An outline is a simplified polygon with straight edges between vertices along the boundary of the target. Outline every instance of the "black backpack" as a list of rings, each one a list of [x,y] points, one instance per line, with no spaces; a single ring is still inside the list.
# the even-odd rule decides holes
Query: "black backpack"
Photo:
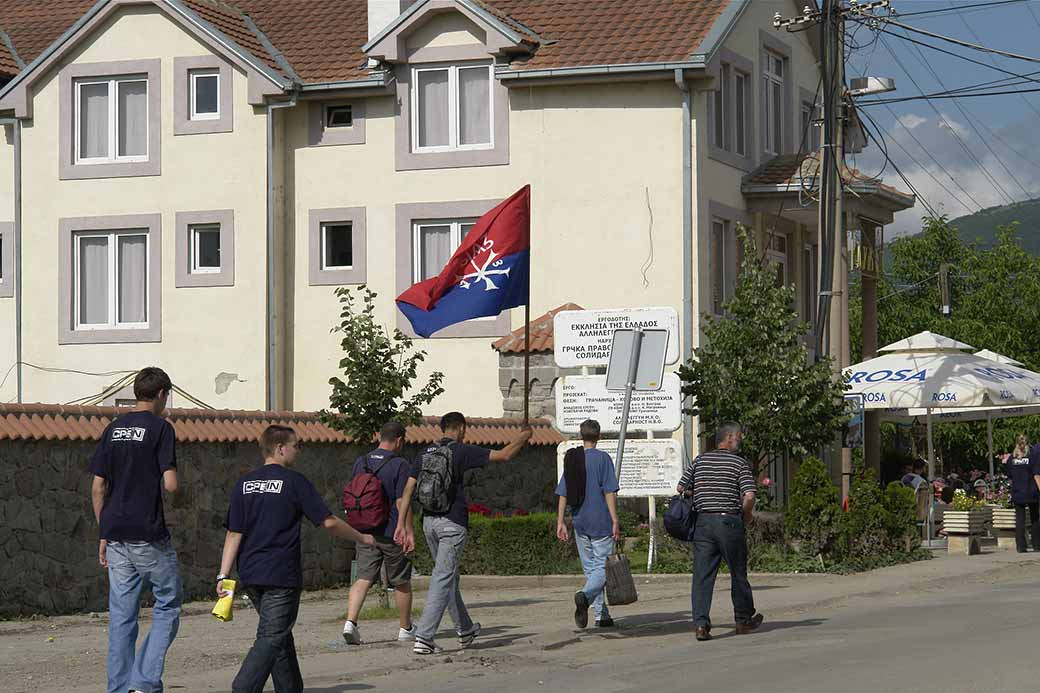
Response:
[[[443,514],[449,511],[455,499],[456,473],[452,442],[443,442],[428,447],[421,455],[418,475],[416,481],[416,498],[423,511],[433,514]]]

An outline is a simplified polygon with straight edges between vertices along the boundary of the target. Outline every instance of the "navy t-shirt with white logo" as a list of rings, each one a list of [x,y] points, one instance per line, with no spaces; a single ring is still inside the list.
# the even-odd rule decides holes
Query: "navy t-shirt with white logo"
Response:
[[[168,539],[170,535],[165,523],[162,494],[164,472],[176,468],[175,431],[169,422],[147,411],[137,411],[118,417],[105,430],[89,466],[90,472],[108,482],[108,493],[100,517],[100,538],[110,541],[133,541],[156,542]]]
[[[316,527],[332,514],[312,483],[300,473],[278,464],[266,464],[239,479],[232,490],[226,524],[228,530],[243,534],[237,559],[239,577],[246,585],[295,588],[302,586],[302,566],[300,532],[300,519],[306,516]]]
[[[1040,502],[1040,491],[1035,482],[1034,475],[1040,474],[1040,461],[1032,456],[1017,458],[1012,454],[1006,461],[1006,475],[1011,479],[1011,490],[1012,502],[1023,504]]]

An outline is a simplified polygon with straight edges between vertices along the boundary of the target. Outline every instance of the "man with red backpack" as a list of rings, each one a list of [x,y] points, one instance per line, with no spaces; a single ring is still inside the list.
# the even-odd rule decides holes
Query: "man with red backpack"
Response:
[[[349,592],[347,618],[343,628],[343,637],[347,644],[362,644],[358,622],[359,615],[370,587],[377,580],[385,564],[388,584],[393,587],[400,625],[398,641],[414,641],[415,628],[411,619],[412,598],[411,579],[412,566],[403,548],[393,542],[399,516],[410,533],[412,525],[412,508],[403,505],[402,498],[409,476],[409,464],[400,454],[405,438],[405,426],[392,420],[381,427],[379,447],[357,459],[352,470],[352,479],[344,489],[343,502],[347,523],[359,531],[370,533],[377,539],[373,546],[358,545],[356,549],[357,577]]]

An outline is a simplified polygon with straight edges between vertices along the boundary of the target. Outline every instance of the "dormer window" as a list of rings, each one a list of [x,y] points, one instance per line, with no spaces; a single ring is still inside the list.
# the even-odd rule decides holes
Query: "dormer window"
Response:
[[[487,64],[413,68],[413,85],[411,118],[413,151],[418,153],[486,149],[492,148],[494,137],[492,119],[493,108],[492,95],[493,65]]]

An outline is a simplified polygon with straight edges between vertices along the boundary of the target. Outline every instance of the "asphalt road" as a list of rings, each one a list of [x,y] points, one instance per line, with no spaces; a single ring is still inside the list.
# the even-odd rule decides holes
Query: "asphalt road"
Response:
[[[325,693],[360,691],[486,692],[505,693],[549,690],[609,692],[670,690],[844,692],[1020,691],[1036,689],[1040,635],[1040,559],[1005,552],[972,557],[951,557],[854,576],[754,576],[757,604],[768,620],[759,632],[744,636],[733,635],[726,580],[720,580],[713,613],[715,640],[696,643],[689,623],[688,580],[662,577],[640,585],[640,602],[614,610],[620,628],[613,632],[577,631],[571,621],[571,587],[566,580],[541,587],[519,579],[463,581],[473,616],[485,625],[484,634],[471,649],[459,652],[445,622],[440,642],[448,651],[439,657],[419,658],[392,640],[397,625],[390,621],[362,623],[366,645],[348,648],[338,640],[344,592],[308,595],[296,632],[308,692]],[[103,615],[0,624],[0,687],[5,691],[103,691],[105,622]],[[226,691],[255,628],[255,613],[241,609],[232,624],[219,624],[206,614],[209,604],[190,607],[168,660],[166,691]]]

